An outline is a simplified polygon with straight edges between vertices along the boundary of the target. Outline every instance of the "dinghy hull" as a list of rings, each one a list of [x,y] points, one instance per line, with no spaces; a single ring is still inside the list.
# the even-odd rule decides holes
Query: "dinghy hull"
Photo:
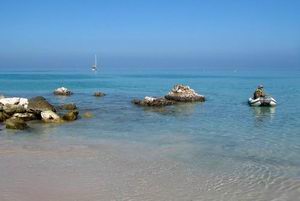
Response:
[[[249,98],[248,102],[250,106],[276,106],[277,103],[275,99],[271,97],[262,97],[255,99]]]

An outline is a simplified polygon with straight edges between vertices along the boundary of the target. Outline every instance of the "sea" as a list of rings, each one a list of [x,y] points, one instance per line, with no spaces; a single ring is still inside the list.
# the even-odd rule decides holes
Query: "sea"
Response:
[[[62,124],[52,123],[30,122],[29,129],[21,131],[7,130],[0,122],[0,201],[38,201],[57,200],[61,201],[132,200],[168,200],[189,201],[194,200],[215,201],[296,201],[300,199],[300,70],[295,69],[267,70],[238,70],[170,69],[129,69],[101,70],[94,72],[88,70],[10,71],[0,71],[0,93],[6,97],[26,97],[43,96],[54,105],[60,105],[66,103],[76,103],[80,117],[77,121]],[[147,96],[165,96],[175,84],[185,84],[206,97],[206,101],[202,103],[184,103],[163,107],[141,107],[130,103],[134,99],[141,99]],[[247,102],[259,83],[264,85],[266,93],[277,100],[277,107],[250,107]],[[69,97],[53,96],[53,90],[63,86],[75,93]],[[106,96],[100,97],[92,96],[95,91],[105,92]]]

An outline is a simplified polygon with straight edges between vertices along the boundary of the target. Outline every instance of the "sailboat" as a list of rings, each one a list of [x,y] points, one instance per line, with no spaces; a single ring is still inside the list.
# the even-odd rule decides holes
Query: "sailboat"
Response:
[[[92,66],[92,71],[97,71],[97,56],[95,54],[95,60],[93,65]]]

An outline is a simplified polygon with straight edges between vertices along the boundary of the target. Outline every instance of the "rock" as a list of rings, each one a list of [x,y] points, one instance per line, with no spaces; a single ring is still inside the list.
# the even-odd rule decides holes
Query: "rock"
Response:
[[[85,112],[83,115],[84,118],[92,118],[93,116],[94,115],[90,112]]]
[[[0,111],[0,122],[3,122],[11,116],[9,115],[3,111]]]
[[[42,120],[46,121],[47,122],[59,121],[60,119],[60,118],[56,113],[51,110],[46,110],[48,111],[43,111],[41,112],[41,116]]]
[[[44,101],[47,99],[42,96],[37,96],[32,98],[28,101]]]
[[[69,121],[73,121],[77,119],[78,115],[78,111],[74,110],[72,111],[71,111],[66,114],[62,117],[63,119],[64,120]]]
[[[205,101],[205,97],[204,96],[197,93],[192,89],[188,86],[183,85],[179,84],[177,85],[175,85],[173,89],[165,96],[166,99],[181,102],[191,102],[198,101],[202,102]]]
[[[71,91],[64,87],[59,87],[61,88],[57,88],[54,92],[55,95],[68,96],[72,95],[73,93]]]
[[[29,99],[28,108],[28,110],[33,112],[35,113],[39,113],[43,111],[47,111],[50,110],[54,112],[56,111],[55,107],[48,102],[45,98],[41,96],[39,96]]]
[[[157,100],[159,99],[155,97],[151,97],[147,96],[144,98],[145,101],[152,102],[156,100]]]
[[[175,102],[171,100],[168,100],[164,98],[149,97],[147,96],[142,100],[138,100],[136,99],[132,101],[134,104],[142,106],[164,106],[171,105],[175,104]]]
[[[77,106],[73,103],[67,103],[69,104],[64,104],[59,107],[62,109],[69,110],[73,110],[77,109]]]
[[[25,121],[35,120],[38,119],[36,115],[35,114],[26,112],[27,113],[17,113],[13,114],[13,118],[16,118],[21,119]]]
[[[5,105],[16,105],[24,107],[26,109],[28,105],[28,99],[24,98],[14,97],[10,98],[1,98],[0,100],[0,104]]]
[[[105,96],[107,94],[100,92],[96,92],[95,91],[94,96],[99,97]]]
[[[9,118],[11,119],[7,119],[5,122],[6,128],[9,129],[14,129],[23,130],[27,128],[28,128],[28,126],[24,120],[17,118]]]
[[[15,105],[7,104],[3,106],[3,110],[6,114],[11,115],[13,115],[15,113],[25,113],[26,111],[25,107],[21,105]]]

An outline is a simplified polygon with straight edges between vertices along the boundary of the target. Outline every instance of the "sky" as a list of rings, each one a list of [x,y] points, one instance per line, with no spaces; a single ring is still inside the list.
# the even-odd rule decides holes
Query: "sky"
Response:
[[[24,1],[16,0],[0,0],[0,69],[60,69],[89,68],[93,62],[94,54],[97,54],[101,65],[107,68],[185,68],[189,67],[205,69],[224,68],[300,68],[300,1],[296,0],[177,0],[150,0],[48,0],[40,1],[28,0]]]

